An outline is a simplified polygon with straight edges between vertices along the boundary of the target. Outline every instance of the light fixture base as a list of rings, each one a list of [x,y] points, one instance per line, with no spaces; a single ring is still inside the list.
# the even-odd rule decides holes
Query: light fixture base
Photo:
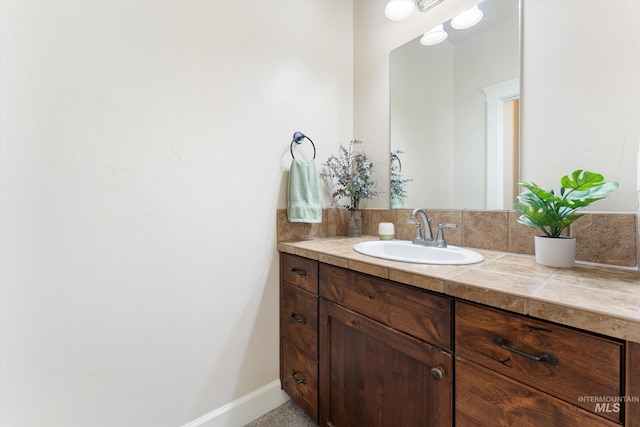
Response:
[[[412,16],[417,8],[420,12],[426,12],[445,0],[389,0],[385,7],[385,14],[387,18],[393,21],[402,21],[407,19]]]
[[[420,12],[425,12],[445,0],[415,0],[416,4],[417,7]]]

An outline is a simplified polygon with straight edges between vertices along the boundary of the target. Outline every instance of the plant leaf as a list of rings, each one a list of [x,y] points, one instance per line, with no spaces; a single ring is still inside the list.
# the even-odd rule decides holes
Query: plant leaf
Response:
[[[562,199],[554,194],[553,190],[547,190],[541,187],[534,183],[526,182],[522,182],[517,184],[527,189],[541,200],[546,201],[558,201]]]
[[[604,177],[599,174],[587,171],[577,170],[572,173],[572,178],[569,178],[566,174],[561,180],[561,185],[566,188],[582,191],[590,188],[594,186],[603,185],[601,184],[604,180]]]
[[[599,200],[605,198],[608,194],[614,191],[619,188],[619,184],[617,182],[609,181],[604,181],[585,190],[581,190],[575,189],[571,194],[571,199],[595,199],[592,201]]]

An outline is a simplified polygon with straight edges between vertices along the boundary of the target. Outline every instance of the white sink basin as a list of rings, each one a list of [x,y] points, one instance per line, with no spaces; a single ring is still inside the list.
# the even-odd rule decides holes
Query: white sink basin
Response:
[[[457,265],[477,263],[483,261],[483,256],[476,252],[463,248],[449,245],[445,248],[429,247],[414,244],[410,241],[399,240],[385,241],[380,240],[363,242],[354,245],[354,250],[362,254],[383,259],[403,262],[448,265]]]

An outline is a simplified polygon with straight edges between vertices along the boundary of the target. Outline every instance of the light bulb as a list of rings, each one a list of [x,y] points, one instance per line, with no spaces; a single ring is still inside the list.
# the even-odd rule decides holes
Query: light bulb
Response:
[[[414,12],[416,7],[413,0],[390,0],[387,4],[385,8],[385,14],[387,18],[393,21],[400,21],[408,19]]]
[[[442,42],[447,39],[448,33],[444,29],[442,24],[425,33],[420,40],[420,44],[427,46],[435,45]]]
[[[450,23],[454,29],[466,29],[471,27],[475,25],[480,22],[483,17],[483,12],[478,7],[478,5],[476,5],[471,8],[461,13],[452,19]]]

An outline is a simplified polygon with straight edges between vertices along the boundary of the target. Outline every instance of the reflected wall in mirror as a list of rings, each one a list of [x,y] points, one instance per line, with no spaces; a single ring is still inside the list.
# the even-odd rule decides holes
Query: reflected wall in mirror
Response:
[[[405,199],[392,201],[391,207],[446,209],[510,209],[516,197],[519,172],[520,33],[520,0],[485,0],[478,5],[485,15],[480,23],[471,28],[460,30],[453,29],[448,21],[443,25],[449,37],[442,43],[432,46],[421,45],[419,37],[392,51],[390,55],[390,141],[391,153],[397,152],[403,167],[400,179],[408,180]]]

